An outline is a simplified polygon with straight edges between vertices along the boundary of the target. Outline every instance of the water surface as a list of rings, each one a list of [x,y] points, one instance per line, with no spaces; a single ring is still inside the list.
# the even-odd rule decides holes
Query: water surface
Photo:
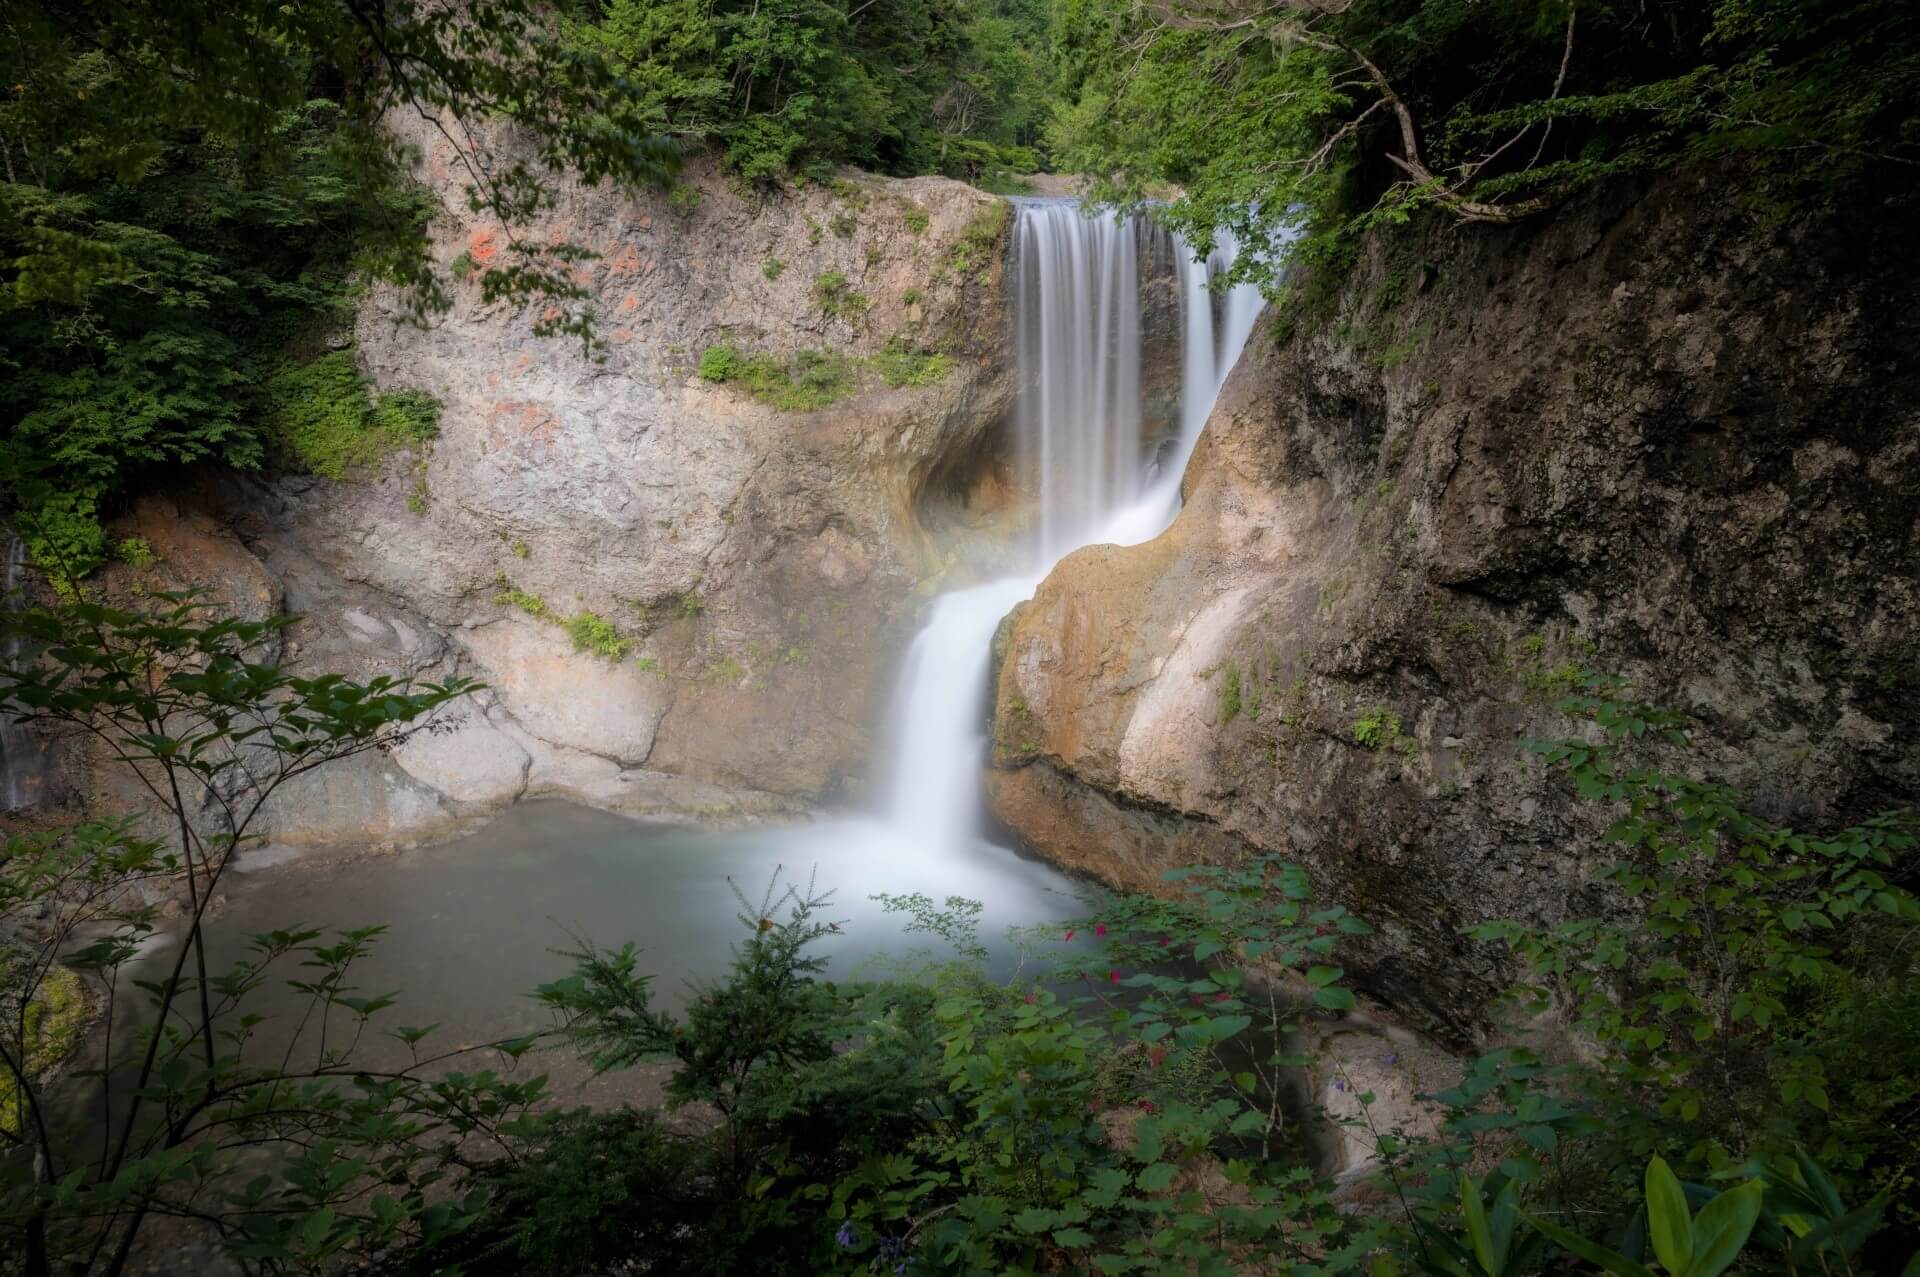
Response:
[[[605,948],[636,942],[661,1006],[681,1004],[690,983],[718,976],[743,935],[736,885],[756,915],[772,877],[834,894],[819,916],[843,928],[820,946],[834,976],[854,975],[873,959],[931,945],[868,898],[876,893],[967,896],[985,903],[981,932],[1003,972],[1016,960],[1004,930],[1069,916],[1081,908],[1075,884],[1045,865],[980,840],[936,855],[910,845],[897,828],[878,821],[845,818],[788,826],[718,831],[648,825],[556,799],[519,803],[470,836],[434,847],[322,866],[279,865],[234,877],[229,907],[209,929],[215,969],[244,956],[247,935],[300,925],[335,930],[378,923],[389,928],[353,981],[364,994],[399,991],[399,1006],[381,1017],[391,1025],[440,1023],[461,1042],[508,1037],[549,1026],[549,1019],[527,994],[571,969],[561,952],[589,939]],[[300,1003],[277,982],[260,992],[256,1008],[287,1022]],[[369,1041],[377,1059],[388,1047]]]

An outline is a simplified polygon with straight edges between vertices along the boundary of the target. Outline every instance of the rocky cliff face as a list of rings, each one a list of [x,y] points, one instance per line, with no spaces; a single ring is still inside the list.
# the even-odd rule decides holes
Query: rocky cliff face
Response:
[[[411,838],[532,792],[566,792],[620,810],[710,814],[776,810],[859,786],[891,661],[914,618],[917,586],[939,568],[914,512],[929,477],[967,451],[1004,416],[1010,393],[1001,275],[1006,203],[949,180],[863,177],[771,196],[742,195],[710,164],[694,163],[674,199],[566,188],[551,224],[531,232],[595,251],[574,275],[596,302],[605,358],[587,358],[574,340],[533,336],[538,314],[484,301],[475,270],[512,252],[501,229],[447,213],[435,230],[435,253],[456,279],[453,310],[424,327],[402,325],[396,298],[376,294],[361,311],[356,335],[363,365],[382,389],[427,389],[443,402],[439,437],[426,452],[349,483],[299,478],[224,487],[195,504],[234,529],[249,550],[191,511],[185,521],[251,563],[269,587],[302,622],[290,632],[288,655],[303,669],[483,678],[490,689],[395,755],[337,769],[276,808],[273,834],[283,842]],[[844,362],[850,393],[816,412],[786,411],[695,375],[703,348],[719,342],[780,359],[811,349]],[[929,384],[890,386],[873,360],[890,346],[946,353],[952,365]],[[465,207],[447,157],[417,125],[395,118],[422,151],[418,172],[452,211]],[[618,657],[578,648],[562,623],[584,612],[609,622],[628,646]],[[152,506],[136,517],[153,525],[178,517]]]
[[[1683,765],[1745,785],[1771,813],[1817,823],[1911,801],[1920,786],[1920,366],[1913,194],[1883,195],[1817,219],[1780,221],[1704,178],[1568,209],[1543,226],[1442,229],[1375,250],[1342,292],[1332,319],[1284,332],[1270,319],[1228,381],[1186,478],[1188,505],[1167,535],[1136,549],[1087,548],[1062,564],[1002,633],[990,793],[998,817],[1055,860],[1117,882],[1146,886],[1171,864],[1270,851],[1296,859],[1380,929],[1364,964],[1374,990],[1461,1032],[1503,974],[1458,929],[1491,916],[1551,918],[1579,909],[1607,815],[1522,758],[1522,742],[1575,731],[1553,707],[1577,669],[1621,672],[1648,698],[1699,716],[1702,743]]]

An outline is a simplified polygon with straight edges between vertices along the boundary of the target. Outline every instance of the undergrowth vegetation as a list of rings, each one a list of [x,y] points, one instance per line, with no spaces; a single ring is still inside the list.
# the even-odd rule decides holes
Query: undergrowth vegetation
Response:
[[[752,396],[785,411],[811,411],[826,407],[850,393],[854,386],[853,370],[847,358],[830,352],[802,350],[785,359],[768,354],[745,354],[733,345],[723,343],[707,347],[701,354],[697,372],[705,382],[736,385]]]
[[[269,440],[284,450],[297,468],[335,480],[378,466],[390,453],[423,445],[437,436],[440,405],[432,396],[422,391],[377,392],[357,369],[350,351],[335,351],[303,364],[289,364],[269,373],[262,386],[264,423]]]
[[[829,973],[821,945],[840,932],[826,891],[775,878],[740,904],[734,962],[673,1011],[658,1005],[638,948],[577,941],[571,974],[536,991],[557,1027],[548,1035],[428,1051],[433,1029],[394,1023],[395,995],[362,993],[353,977],[381,930],[272,932],[232,971],[202,971],[209,902],[263,802],[312,767],[401,744],[416,723],[477,687],[295,678],[268,659],[275,624],[210,619],[192,597],[166,595],[149,615],[75,601],[0,617],[46,658],[0,675],[0,711],[97,733],[154,776],[160,839],[124,819],[8,837],[0,847],[0,911],[19,940],[4,993],[10,1008],[60,1006],[62,963],[92,980],[118,979],[157,922],[136,886],[171,883],[190,897],[186,941],[140,989],[165,1032],[121,1034],[98,1085],[125,1088],[107,1145],[49,1122],[47,1013],[0,1016],[0,1059],[16,1115],[0,1128],[0,1226],[29,1274],[120,1272],[152,1218],[194,1219],[249,1270],[572,1274],[614,1270],[779,1274],[1071,1272],[1507,1275],[1559,1273],[1582,1261],[1617,1274],[1913,1273],[1915,1136],[1912,1009],[1920,903],[1904,886],[1920,824],[1908,811],[1815,835],[1759,818],[1737,792],[1686,775],[1687,723],[1594,675],[1565,706],[1583,733],[1537,749],[1582,795],[1613,808],[1616,861],[1594,873],[1600,912],[1551,924],[1488,922],[1462,940],[1508,951],[1531,972],[1511,1011],[1564,1007],[1584,1047],[1553,1066],[1523,1046],[1499,1045],[1461,1064],[1458,1080],[1425,1098],[1442,1120],[1418,1137],[1373,1094],[1355,1096],[1372,1161],[1366,1192],[1318,1177],[1293,1092],[1318,1026],[1359,1007],[1345,964],[1373,930],[1280,858],[1172,871],[1159,893],[1105,895],[1083,917],[984,941],[979,902],[912,895],[879,899],[933,947],[870,978]],[[660,1061],[675,1115],[546,1108],[545,1079],[504,1073],[544,1038],[607,1072]],[[265,980],[285,979],[310,1001],[319,1050],[262,1052],[245,1009]],[[410,1047],[416,1064],[381,1074],[353,1061],[361,1036],[384,1030]],[[622,642],[600,618],[582,613],[567,628],[597,651]],[[203,830],[184,817],[210,801],[218,822]],[[130,678],[158,662],[171,679]]]
[[[1547,989],[1571,1006],[1590,1052],[1553,1067],[1526,1048],[1502,1046],[1465,1063],[1457,1082],[1426,1097],[1443,1118],[1438,1134],[1417,1138],[1374,1116],[1377,1096],[1358,1096],[1374,1159],[1370,1195],[1337,1206],[1335,1185],[1316,1179],[1280,1098],[1290,1071],[1303,1068],[1302,1026],[1356,1006],[1339,957],[1367,924],[1316,897],[1304,872],[1279,860],[1172,871],[1165,894],[1108,896],[1090,916],[1012,937],[1013,969],[979,938],[976,901],[880,897],[939,947],[907,980],[830,981],[815,947],[833,933],[827,893],[778,881],[741,904],[735,964],[678,1015],[658,1010],[635,947],[580,949],[574,973],[538,995],[562,1017],[562,1036],[602,1071],[667,1060],[670,1104],[707,1106],[715,1117],[692,1135],[631,1112],[556,1117],[529,1161],[493,1166],[474,1181],[500,1211],[436,1256],[482,1271],[558,1273],[630,1263],[644,1269],[824,1273],[1086,1272],[1504,1275],[1564,1273],[1584,1262],[1618,1275],[1913,1272],[1911,1091],[1833,1128],[1834,1098],[1811,1079],[1844,1074],[1858,1039],[1806,1034],[1841,1004],[1879,1024],[1911,995],[1920,902],[1895,882],[1920,836],[1913,813],[1892,814],[1819,838],[1756,819],[1733,792],[1625,760],[1652,737],[1684,749],[1684,719],[1626,698],[1618,682],[1591,676],[1567,710],[1595,725],[1592,734],[1537,749],[1586,796],[1618,807],[1619,863],[1598,871],[1618,911],[1541,931],[1511,922],[1475,928],[1477,940],[1511,948],[1536,974],[1514,1005],[1532,1016]],[[1868,1074],[1881,1081],[1915,1065],[1911,1035],[1895,1035]],[[591,1215],[610,1183],[644,1208]],[[554,1265],[546,1238],[570,1236]]]
[[[919,349],[899,339],[894,339],[872,360],[872,365],[888,386],[897,388],[906,386],[921,387],[933,385],[943,380],[953,366],[953,358],[943,353]]]
[[[889,387],[927,387],[941,382],[955,365],[951,355],[923,349],[896,337],[871,359],[857,360],[830,352],[801,350],[786,358],[764,353],[747,353],[727,342],[709,346],[702,352],[697,369],[700,379],[718,385],[732,385],[783,411],[807,412],[826,407],[858,391],[863,369],[868,369]]]
[[[631,648],[631,641],[622,635],[615,625],[598,614],[588,611],[574,613],[565,623],[565,628],[576,649],[590,652],[608,659],[617,661],[623,658]]]

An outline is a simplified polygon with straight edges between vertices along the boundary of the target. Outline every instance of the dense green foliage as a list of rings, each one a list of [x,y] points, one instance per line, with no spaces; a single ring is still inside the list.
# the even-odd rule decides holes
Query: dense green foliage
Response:
[[[404,391],[376,394],[355,366],[350,351],[334,351],[306,363],[289,363],[275,369],[262,384],[262,420],[270,438],[279,442],[302,470],[339,480],[352,471],[376,465],[392,450],[428,443],[436,434],[439,403],[422,391]]]
[[[1818,198],[1842,180],[1877,170],[1899,173],[1920,161],[1920,15],[1904,0],[1714,0],[1361,0],[1252,6],[1232,0],[1062,0],[1054,14],[1062,106],[1050,134],[1057,164],[1093,173],[1105,198],[1134,202],[1174,182],[1182,192],[1166,216],[1198,243],[1225,228],[1259,251],[1241,256],[1238,275],[1280,291],[1278,245],[1303,233],[1292,255],[1336,278],[1363,230],[1428,207],[1471,221],[1511,221],[1588,186],[1709,161],[1735,160],[1790,198]]]
[[[919,0],[881,4],[832,0],[588,0],[568,29],[582,45],[602,52],[628,75],[646,120],[666,133],[713,142],[742,179],[765,182],[804,169],[825,175],[843,162],[889,173],[941,172],[975,179],[999,170],[1030,171],[1046,108],[1046,9],[1042,0]]]
[[[8,6],[0,31],[0,426],[5,442],[0,484],[13,490],[38,561],[67,575],[84,574],[103,554],[98,518],[131,488],[197,462],[252,469],[277,448],[326,475],[365,463],[393,442],[420,438],[429,416],[419,402],[370,401],[350,374],[350,355],[323,353],[348,330],[356,284],[372,278],[397,283],[417,314],[446,304],[428,255],[426,198],[407,175],[408,154],[381,124],[381,112],[410,99],[432,114],[467,177],[471,202],[507,226],[511,245],[482,281],[489,297],[555,302],[543,331],[586,333],[579,291],[564,272],[569,246],[521,242],[515,232],[550,205],[550,173],[569,165],[589,180],[662,181],[673,168],[672,149],[643,131],[606,64],[551,34],[524,0],[494,0],[458,14],[429,4],[200,5],[36,0]],[[494,117],[538,129],[544,144],[525,161],[507,161],[479,148],[467,132]]]
[[[1863,1026],[1885,1025],[1911,1002],[1920,903],[1900,885],[1920,824],[1904,813],[1818,837],[1758,819],[1736,793],[1655,764],[1685,743],[1685,722],[1596,677],[1566,707],[1595,730],[1541,750],[1589,799],[1618,806],[1609,911],[1541,932],[1507,923],[1477,929],[1482,942],[1510,946],[1537,974],[1522,998],[1570,1007],[1589,1051],[1557,1068],[1514,1046],[1468,1061],[1459,1083],[1430,1097],[1446,1117],[1437,1135],[1418,1138],[1375,1122],[1372,1096],[1356,1097],[1379,1155],[1377,1208],[1343,1211],[1313,1170],[1288,1080],[1310,1066],[1313,1021],[1355,1008],[1340,955],[1369,929],[1278,859],[1172,872],[1165,894],[1109,896],[1089,917],[1015,937],[1022,964],[996,977],[976,933],[978,903],[911,896],[884,901],[944,947],[883,980],[830,980],[816,946],[836,930],[812,884],[742,899],[734,966],[675,1013],[657,1007],[637,949],[580,948],[574,974],[539,991],[563,1041],[606,1070],[665,1060],[674,1122],[635,1112],[538,1111],[544,1080],[456,1070],[475,1049],[518,1060],[533,1039],[423,1055],[430,1029],[390,1028],[416,1062],[380,1073],[352,1061],[353,1044],[388,1022],[394,998],[356,990],[351,973],[380,929],[258,935],[250,960],[222,973],[205,964],[209,904],[261,806],[288,779],[366,750],[382,750],[471,686],[293,677],[259,656],[276,625],[211,619],[189,598],[160,597],[149,615],[72,602],[3,619],[44,656],[0,677],[0,710],[93,732],[146,781],[159,838],[121,819],[8,839],[0,847],[0,914],[28,944],[9,961],[0,1063],[17,1116],[1,1126],[0,1223],[27,1273],[123,1271],[147,1220],[176,1215],[210,1227],[249,1272],[431,1271],[571,1273],[611,1269],[812,1274],[893,1272],[1418,1273],[1489,1277],[1566,1271],[1568,1253],[1623,1275],[1898,1271],[1914,1243],[1913,1037],[1892,1033],[1861,1055]],[[163,878],[185,887],[185,940],[141,984],[147,1017],[114,1033],[116,1067],[94,1077],[112,1117],[105,1142],[53,1120],[39,1026],[59,962],[111,985],[156,927],[156,911],[128,888]],[[287,1049],[246,1008],[268,979],[286,979],[311,1002],[318,1043]]]
[[[533,1160],[484,1170],[474,1184],[495,1206],[475,1229],[431,1254],[477,1272],[567,1273],[589,1268],[812,1274],[912,1272],[1401,1273],[1489,1277],[1566,1272],[1572,1256],[1620,1276],[1911,1271],[1912,1226],[1896,1223],[1916,1150],[1909,1104],[1876,1113],[1885,1130],[1850,1140],[1828,1135],[1830,1104],[1784,1082],[1808,1073],[1794,1036],[1772,1033],[1849,984],[1880,1023],[1911,978],[1919,901],[1889,881],[1920,830],[1905,814],[1817,840],[1757,821],[1730,792],[1621,762],[1620,751],[1647,736],[1684,731],[1678,717],[1620,698],[1618,684],[1592,678],[1593,694],[1568,702],[1601,736],[1542,748],[1588,797],[1624,808],[1615,836],[1629,859],[1598,876],[1628,892],[1620,916],[1572,921],[1545,938],[1505,925],[1481,934],[1517,948],[1580,1004],[1591,1060],[1551,1069],[1525,1049],[1503,1048],[1471,1062],[1458,1085],[1430,1097],[1447,1115],[1439,1135],[1419,1139],[1373,1124],[1384,1210],[1342,1213],[1289,1134],[1284,1079],[1311,1062],[1298,1045],[1303,1022],[1354,1007],[1337,954],[1365,925],[1336,907],[1315,906],[1305,875],[1280,861],[1173,872],[1169,896],[1112,896],[1093,916],[1019,939],[1023,964],[1010,980],[989,977],[973,901],[881,898],[953,954],[903,981],[832,983],[811,948],[833,929],[812,886],[740,899],[743,938],[728,976],[697,991],[684,1016],[658,1010],[635,948],[581,950],[574,975],[540,991],[597,1069],[670,1061],[669,1103],[707,1107],[711,1119],[679,1130],[629,1114],[563,1114],[543,1133]],[[644,1209],[591,1215],[586,1204],[610,1202],[610,1184]],[[1685,1054],[1648,1028],[1658,1022],[1709,1053]],[[1633,882],[1628,868],[1641,854],[1665,888]]]
[[[155,596],[152,611],[128,612],[81,602],[5,615],[0,637],[31,642],[40,658],[0,674],[0,710],[34,723],[88,732],[149,796],[146,812],[0,839],[0,921],[10,946],[0,977],[0,1268],[32,1274],[124,1272],[145,1224],[161,1216],[202,1220],[249,1271],[318,1271],[363,1248],[426,1243],[472,1222],[471,1209],[437,1194],[463,1138],[493,1139],[542,1097],[543,1083],[458,1071],[477,1051],[422,1052],[429,1030],[396,1029],[413,1058],[406,1067],[373,1072],[352,1061],[353,1046],[392,997],[362,995],[350,974],[381,928],[349,929],[330,940],[298,928],[253,937],[248,958],[223,971],[209,968],[206,926],[235,853],[248,846],[259,811],[287,781],[358,754],[394,748],[436,710],[476,686],[294,677],[264,658],[284,624],[215,619],[191,596]],[[79,1113],[43,1075],[58,1047],[50,1020],[73,1002],[76,972],[93,983],[106,1016],[106,1059],[83,1074],[98,1094]],[[247,1005],[267,980],[287,982],[307,1003],[297,1024],[271,1030]],[[175,944],[140,962],[162,922],[147,889],[185,895]]]

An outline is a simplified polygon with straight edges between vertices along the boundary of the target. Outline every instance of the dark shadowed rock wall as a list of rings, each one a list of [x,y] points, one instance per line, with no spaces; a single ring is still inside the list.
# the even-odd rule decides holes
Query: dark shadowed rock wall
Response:
[[[1493,916],[1550,918],[1583,909],[1608,814],[1523,758],[1523,742],[1576,729],[1555,707],[1576,669],[1622,672],[1645,697],[1697,715],[1703,730],[1684,767],[1745,785],[1767,812],[1803,822],[1831,822],[1914,801],[1920,782],[1920,267],[1913,191],[1872,191],[1821,215],[1784,215],[1708,176],[1586,202],[1525,228],[1439,227],[1374,247],[1324,318],[1265,322],[1225,387],[1187,476],[1187,508],[1163,538],[1135,549],[1089,548],[1063,562],[1002,635],[991,796],[1001,819],[1058,862],[1138,885],[1178,862],[1270,851],[1304,861],[1322,885],[1380,927],[1365,964],[1374,991],[1461,1030],[1505,974],[1459,928]]]

